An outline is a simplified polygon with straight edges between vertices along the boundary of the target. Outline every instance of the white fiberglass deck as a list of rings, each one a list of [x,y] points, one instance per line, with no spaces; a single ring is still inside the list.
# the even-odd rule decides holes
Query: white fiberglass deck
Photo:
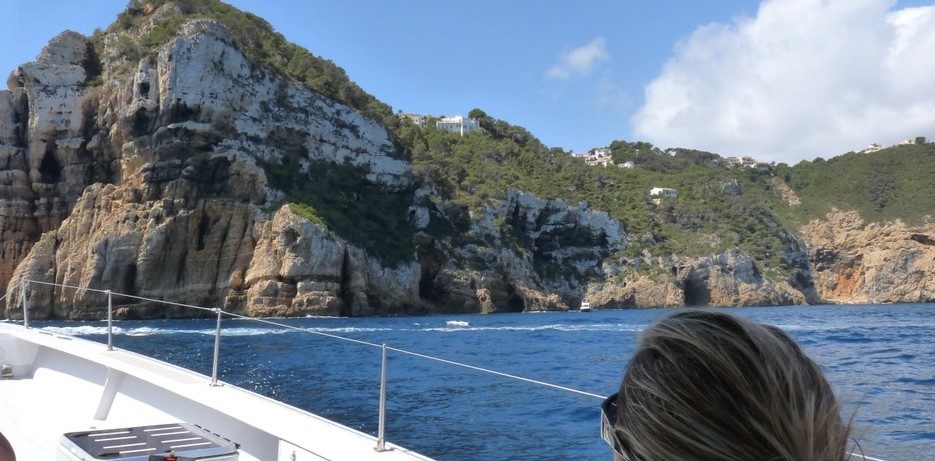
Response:
[[[208,377],[128,351],[108,351],[106,345],[0,322],[0,364],[12,365],[13,379],[0,379],[0,430],[16,449],[17,459],[26,461],[77,460],[61,443],[62,435],[70,432],[175,423],[193,423],[240,445],[239,460],[294,460],[423,460],[430,459],[400,447],[387,444],[388,451],[377,452],[375,438],[331,421],[231,385],[211,386]]]

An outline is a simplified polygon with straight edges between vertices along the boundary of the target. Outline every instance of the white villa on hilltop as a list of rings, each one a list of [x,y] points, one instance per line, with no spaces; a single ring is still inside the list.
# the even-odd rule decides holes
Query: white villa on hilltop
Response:
[[[481,130],[479,120],[458,115],[453,117],[441,117],[436,123],[436,128],[448,131],[458,133],[462,136],[466,133]]]
[[[426,127],[427,118],[426,116],[419,114],[406,113],[398,115],[402,118],[407,118],[414,124],[422,128]]]
[[[772,166],[770,163],[757,161],[757,160],[748,156],[743,157],[726,157],[724,160],[728,168],[745,168],[756,169],[762,172],[769,171]]]
[[[589,166],[595,166],[600,165],[606,167],[614,164],[611,154],[611,149],[607,148],[596,148],[589,152],[572,154],[575,157],[581,159]]]
[[[657,187],[653,187],[650,191],[650,196],[654,198],[652,198],[652,202],[657,205],[661,204],[662,200],[665,198],[677,198],[677,193],[676,189],[668,188]]]
[[[744,157],[728,157],[724,160],[728,167],[733,168],[755,168],[757,164],[757,161],[751,157],[746,156]]]

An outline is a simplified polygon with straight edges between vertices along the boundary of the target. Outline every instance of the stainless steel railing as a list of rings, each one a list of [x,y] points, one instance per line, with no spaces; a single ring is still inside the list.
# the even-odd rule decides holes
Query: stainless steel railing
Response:
[[[29,329],[27,291],[29,284],[33,284],[101,293],[107,296],[107,351],[113,351],[113,295],[152,303],[216,313],[217,320],[214,338],[214,345],[212,371],[210,386],[218,386],[218,372],[220,352],[221,324],[224,316],[230,317],[302,332],[381,349],[382,353],[381,368],[377,441],[375,451],[386,451],[385,431],[387,376],[387,352],[390,351],[485,373],[599,399],[605,399],[603,395],[583,391],[542,381],[471,365],[394,347],[298,327],[267,319],[254,318],[225,311],[221,308],[209,308],[114,292],[106,290],[83,287],[33,280],[23,280],[21,286],[23,301],[23,325]]]

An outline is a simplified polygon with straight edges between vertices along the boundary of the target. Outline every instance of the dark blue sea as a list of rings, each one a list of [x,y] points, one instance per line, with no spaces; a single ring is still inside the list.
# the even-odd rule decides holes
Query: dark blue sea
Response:
[[[611,452],[598,435],[600,399],[390,351],[388,357],[387,440],[442,460],[611,460]],[[847,403],[846,416],[855,415],[856,433],[866,454],[889,461],[935,460],[935,305],[901,305],[784,307],[729,309],[736,314],[781,327],[791,333],[824,368],[839,396]],[[294,326],[447,359],[604,396],[615,392],[640,331],[672,310],[618,310],[610,311],[375,318],[313,318],[274,320]],[[219,378],[373,434],[377,432],[378,403],[381,349],[245,320],[224,320]],[[147,354],[210,375],[215,321],[210,320],[118,321],[114,346]],[[104,323],[45,323],[37,325],[106,342]]]

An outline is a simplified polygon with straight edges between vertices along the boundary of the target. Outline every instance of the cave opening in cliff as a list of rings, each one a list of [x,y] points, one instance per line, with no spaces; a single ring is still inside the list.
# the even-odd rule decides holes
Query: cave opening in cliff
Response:
[[[445,263],[445,259],[437,248],[434,239],[428,239],[417,246],[417,257],[421,264],[419,284],[419,297],[434,303],[440,301],[443,297],[443,293],[436,283],[437,278],[441,270]]]
[[[125,269],[122,275],[121,286],[119,289],[122,293],[130,295],[136,295],[136,284],[137,268],[136,264],[128,264]]]
[[[350,288],[351,283],[350,264],[350,259],[349,252],[345,250],[341,267],[339,296],[342,301],[340,309],[339,315],[343,317],[351,317],[353,313],[352,307],[354,300],[354,296],[352,291]]]
[[[683,288],[684,296],[684,304],[687,306],[706,306],[710,304],[710,291],[705,284],[688,278]]]
[[[195,119],[199,112],[197,109],[189,107],[186,103],[182,102],[180,98],[177,98],[175,104],[169,106],[167,110],[168,113],[169,123],[178,123]]]
[[[508,312],[523,312],[525,309],[525,303],[522,297],[514,293],[508,299],[507,304],[507,308]]]
[[[42,183],[56,183],[60,181],[62,169],[56,157],[54,149],[51,147],[55,144],[50,143],[40,163],[39,170]]]
[[[149,96],[150,86],[149,82],[141,82],[139,85],[139,93],[141,97],[148,98]]]
[[[205,238],[209,231],[210,225],[209,219],[206,213],[202,213],[198,226],[196,242],[196,250],[199,251],[203,250],[205,247]]]
[[[13,137],[12,144],[15,147],[27,148],[29,142],[27,133],[29,125],[27,115],[14,110],[12,116]],[[24,92],[22,98],[23,107],[29,107],[29,92]]]
[[[145,108],[140,107],[133,116],[133,137],[140,137],[149,133],[153,119]]]
[[[421,298],[433,302],[438,301],[440,297],[436,286],[434,282],[437,274],[434,273],[430,270],[423,268],[419,282],[419,294]]]

